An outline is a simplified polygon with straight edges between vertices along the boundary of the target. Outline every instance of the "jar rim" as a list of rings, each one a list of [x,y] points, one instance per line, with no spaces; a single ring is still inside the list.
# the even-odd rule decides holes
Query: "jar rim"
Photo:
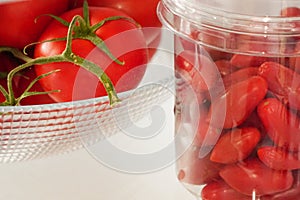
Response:
[[[187,2],[198,0],[161,0],[157,10],[159,18],[163,24],[177,35],[186,39],[213,49],[227,52],[251,55],[276,57],[289,56],[293,57],[300,55],[300,50],[294,51],[295,47],[300,45],[300,17],[281,17],[280,14],[271,16],[265,15],[249,16],[251,15],[229,12],[224,10],[207,7],[196,6]],[[182,2],[177,5],[178,1]]]
[[[284,17],[279,15],[267,15],[269,14],[261,15],[253,15],[235,12],[211,6],[206,5],[196,0],[193,2],[199,2],[196,4],[192,4],[193,0],[161,0],[162,4],[171,12],[176,15],[196,25],[202,25],[214,27],[217,29],[221,29],[225,31],[238,32],[242,32],[245,34],[250,34],[287,35],[300,35],[300,17]]]

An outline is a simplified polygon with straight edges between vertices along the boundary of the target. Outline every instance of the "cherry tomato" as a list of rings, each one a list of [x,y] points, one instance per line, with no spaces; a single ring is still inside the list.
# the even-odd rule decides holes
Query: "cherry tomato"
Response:
[[[228,88],[232,85],[234,85],[234,84],[247,79],[253,76],[259,75],[258,74],[258,68],[256,67],[246,67],[248,68],[243,68],[233,72],[223,77],[224,87],[227,88]]]
[[[262,78],[258,76],[254,76],[242,81],[237,83],[233,85],[220,97],[213,101],[210,107],[209,114],[210,116],[214,113],[216,117],[212,120],[212,124],[217,127],[226,129],[235,127],[242,124],[249,116],[254,110],[258,104],[262,101],[265,96],[267,92],[267,85],[266,81]],[[223,125],[222,121],[225,120]]]
[[[286,103],[291,107],[296,109],[300,109],[300,74],[299,74],[288,68],[278,63],[274,62],[267,62],[262,64],[259,68],[259,75],[263,77],[267,80],[269,88],[270,91],[277,95],[281,97],[285,103]]]
[[[220,170],[220,175],[229,186],[243,194],[247,195],[251,195],[255,192],[256,196],[262,195],[273,194],[287,190],[291,188],[293,183],[293,176],[291,171],[284,171],[274,170],[266,166],[257,159],[251,159],[235,164],[227,165]]]
[[[22,48],[26,45],[37,41],[39,37],[44,29],[49,23],[52,19],[49,17],[41,17],[35,24],[35,19],[40,16],[44,14],[49,14],[60,15],[68,9],[69,4],[69,0],[49,0],[45,1],[37,0],[28,0],[24,1],[17,1],[6,3],[0,3],[0,10],[1,16],[0,23],[0,27],[2,27],[0,31],[0,46],[10,46],[18,48]]]
[[[286,108],[287,107],[277,99],[273,98],[269,98],[264,100],[258,105],[257,110],[259,117],[265,128],[268,135],[276,145],[292,150],[298,150],[300,143],[300,121],[298,116],[294,113]]]
[[[259,158],[264,164],[273,169],[282,170],[289,170],[300,169],[300,164],[299,153],[297,152],[289,152],[279,147],[267,146],[258,149],[257,153]]]
[[[201,194],[201,198],[204,200],[252,200],[252,197],[242,194],[238,192],[232,188],[222,180],[218,180],[218,181],[211,182],[209,183],[202,189]]]
[[[229,60],[223,59],[215,61],[215,65],[216,65],[218,69],[220,74],[222,75],[220,76],[226,76],[232,73],[237,70],[234,66],[231,65]]]
[[[288,17],[295,17],[300,16],[300,8],[296,7],[287,7],[283,9],[282,9],[280,13],[281,16]]]
[[[258,67],[263,63],[270,60],[268,57],[250,56],[248,55],[236,54],[234,55],[233,55],[230,61],[231,65],[232,65],[239,68],[254,67]]]
[[[210,120],[207,115],[207,111],[205,112],[202,111],[202,113],[199,120],[198,129],[196,133],[195,139],[193,144],[199,147],[204,146],[206,146],[215,145],[219,138],[221,134],[221,130],[215,127],[210,124]]]
[[[176,56],[176,71],[181,74],[184,79],[188,82],[195,91],[196,93],[206,91],[212,88],[216,83],[218,76],[218,70],[214,62],[207,57],[203,55],[198,55],[192,51],[186,50],[180,53],[180,54]]]
[[[261,200],[295,200],[299,198],[300,192],[300,187],[299,183],[300,179],[299,174],[299,170],[295,171],[294,170],[293,176],[294,174],[294,183],[292,187],[288,190],[278,193],[271,195],[266,195],[261,197]]]
[[[120,65],[113,61],[102,51],[97,48],[89,41],[75,38],[72,42],[72,49],[73,53],[98,65],[102,68],[111,80],[114,85],[117,92],[123,92],[135,88],[140,82],[145,72],[148,59],[147,50],[144,37],[142,31],[133,23],[123,19],[107,22],[95,32],[105,43],[112,54],[125,63],[124,65]],[[82,68],[69,63],[51,63],[53,64],[39,65],[35,67],[37,76],[59,69],[61,71],[50,75],[40,80],[41,85],[45,91],[57,90],[61,90],[61,92],[49,94],[56,102],[61,102],[84,99],[101,96],[105,96],[106,92],[103,86],[99,81],[97,77]],[[61,54],[65,47],[66,41],[59,41],[57,42],[48,42],[37,45],[35,49],[35,57],[46,57]],[[108,17],[115,16],[122,16],[129,17],[122,12],[118,10],[110,8],[94,7],[90,7],[89,10],[90,21],[91,25],[95,24]],[[67,32],[67,27],[54,20],[47,28],[42,35],[40,41],[49,40],[55,38],[61,38],[66,36]],[[69,22],[76,15],[83,15],[83,8],[76,8],[65,13],[60,17]]]
[[[222,135],[214,147],[211,154],[210,159],[215,162],[226,164],[234,163],[238,161],[241,161],[248,157],[255,148],[261,138],[260,133],[256,128],[249,127],[246,127],[242,128],[237,128],[230,131]]]
[[[177,161],[178,165],[177,164],[178,172],[178,178],[181,182],[198,185],[208,183],[214,180],[218,180],[220,178],[219,176],[219,172],[223,165],[218,163],[213,162],[209,160],[210,155],[209,154],[202,158],[198,157],[200,156],[200,148],[194,147],[196,146],[190,146],[184,153]]]

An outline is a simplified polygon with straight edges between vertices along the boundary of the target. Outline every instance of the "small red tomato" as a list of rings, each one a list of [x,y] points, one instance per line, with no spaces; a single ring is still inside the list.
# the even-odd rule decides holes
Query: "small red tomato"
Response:
[[[287,109],[285,105],[281,103],[278,99],[273,98],[269,98],[264,100],[258,105],[257,110],[258,114],[263,125],[268,135],[277,146],[284,147],[290,150],[299,150],[300,142],[300,121],[298,116],[292,111]]]
[[[241,69],[240,69],[234,72],[223,77],[224,86],[225,88],[229,88],[231,85],[235,85],[234,84],[247,79],[253,76],[259,75],[258,74],[258,68],[256,67],[249,67]]]
[[[266,81],[262,78],[258,76],[254,76],[242,81],[237,83],[231,86],[225,93],[225,94],[213,101],[210,107],[209,114],[212,118],[212,124],[217,127],[226,129],[235,127],[243,123],[254,110],[258,104],[262,101],[265,96],[267,92],[268,87]]]
[[[297,152],[289,152],[279,147],[270,146],[266,146],[258,149],[257,153],[259,158],[264,164],[273,169],[280,170],[291,170],[300,169],[300,164],[299,153]]]
[[[253,56],[237,54],[234,54],[230,61],[231,65],[232,65],[239,68],[254,67],[258,67],[263,63],[270,60],[268,59],[270,58],[265,57]]]
[[[209,154],[202,158],[200,158],[200,148],[194,146],[190,146],[178,160],[177,162],[178,178],[181,182],[192,184],[199,185],[205,184],[211,182],[211,181],[219,179],[219,173],[220,169],[224,166],[221,164],[212,162],[209,158]]]
[[[264,63],[260,66],[258,71],[259,75],[266,79],[268,83],[269,89],[272,92],[276,95],[280,96],[284,101],[286,103],[291,107],[296,109],[300,109],[300,74],[299,74],[292,70],[278,63],[274,62],[267,62],[265,63]]]
[[[218,181],[211,182],[209,183],[202,189],[201,194],[201,198],[204,200],[252,200],[252,197],[242,194],[238,192],[232,188],[222,180],[218,180]]]
[[[300,16],[300,8],[296,7],[285,7],[287,8],[283,8],[280,13],[281,16],[286,17],[295,17]]]
[[[247,195],[251,195],[254,193],[259,196],[262,195],[273,194],[287,190],[291,188],[293,183],[293,176],[291,171],[280,171],[269,168],[262,163],[257,159],[250,159],[236,164],[228,165],[221,169],[220,175],[229,186],[241,193]]]
[[[299,183],[300,179],[299,174],[299,169],[298,171],[294,171],[293,176],[294,174],[294,183],[292,187],[288,190],[278,193],[270,195],[266,195],[261,197],[261,200],[295,200],[299,199],[300,193],[300,187]]]
[[[193,51],[185,50],[180,53],[180,54],[176,56],[175,64],[177,73],[181,74],[184,79],[188,82],[195,91],[196,93],[206,91],[212,88],[216,82],[219,73],[217,68],[213,61],[208,58],[208,57],[203,55],[199,55]]]
[[[223,59],[215,61],[215,65],[216,65],[222,77],[231,74],[237,70],[237,68],[236,68],[230,64],[230,61],[225,59]]]
[[[211,154],[210,159],[215,162],[226,164],[234,163],[238,161],[241,161],[248,157],[255,148],[261,138],[260,133],[256,128],[249,127],[246,127],[242,128],[237,128],[230,131],[222,135],[214,147]]]

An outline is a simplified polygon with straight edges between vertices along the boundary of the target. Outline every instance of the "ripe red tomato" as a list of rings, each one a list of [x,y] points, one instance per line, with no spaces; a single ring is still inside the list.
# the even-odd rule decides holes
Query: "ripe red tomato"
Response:
[[[200,148],[194,147],[196,146],[190,146],[178,160],[177,162],[178,174],[178,179],[182,182],[191,184],[200,185],[208,183],[212,181],[220,179],[219,172],[223,166],[223,164],[217,163],[210,161],[209,156],[210,158],[210,154],[209,154],[202,158],[199,157],[200,153]]]
[[[20,64],[20,63],[8,54],[2,53],[0,53],[0,85],[3,86],[6,91],[7,91],[7,76],[10,70],[11,70]],[[17,77],[14,77],[12,82],[13,90],[15,91],[17,90],[16,85],[18,81],[19,76],[15,76]],[[4,102],[6,99],[4,95],[0,91],[0,103]]]
[[[253,76],[258,75],[258,68],[256,67],[246,67],[233,72],[223,77],[223,81],[225,89],[226,88],[228,88],[232,85],[241,81],[247,80],[249,78]]]
[[[294,174],[294,183],[292,187],[288,190],[278,193],[272,195],[268,195],[262,196],[261,200],[294,200],[299,199],[300,194],[299,175],[299,170],[295,171],[294,170],[293,176]]]
[[[37,41],[40,35],[44,29],[51,20],[51,17],[41,17],[35,24],[35,18],[43,14],[49,14],[60,15],[68,9],[69,4],[69,0],[49,0],[45,1],[37,0],[28,0],[24,1],[17,1],[6,3],[0,3],[0,11],[1,15],[0,22],[0,27],[2,27],[0,30],[0,46],[10,46],[18,48],[22,48],[26,45]]]
[[[159,0],[145,0],[141,1],[129,0],[88,0],[89,7],[90,6],[109,7],[121,10],[130,16],[139,23],[143,27],[161,27],[161,25],[160,21],[157,16],[156,11],[157,6],[159,2]],[[83,3],[84,0],[75,0],[74,3],[74,7],[80,7],[84,4]]]
[[[238,161],[241,161],[248,157],[255,148],[258,143],[259,142],[261,137],[260,133],[256,128],[248,127],[242,127],[244,128],[240,128],[234,129],[222,135],[214,147],[211,154],[210,158],[212,161],[225,164],[234,163]]]
[[[178,72],[191,86],[194,89],[195,93],[206,91],[210,89],[215,85],[218,78],[218,76],[219,72],[217,67],[213,61],[209,58],[208,57],[194,52],[189,50],[184,50],[186,51],[182,51],[178,56],[177,54],[175,62],[176,64],[176,72]]]
[[[7,89],[7,83],[6,78],[0,78],[0,85],[6,89]],[[2,92],[0,92],[0,103],[4,102],[6,99]]]
[[[247,55],[236,54],[234,55],[233,55],[230,61],[231,65],[235,66],[239,68],[254,67],[258,67],[263,63],[270,60],[268,57],[251,56]]]
[[[272,92],[276,95],[280,96],[284,101],[286,103],[291,107],[296,109],[300,109],[300,74],[299,74],[292,70],[286,67],[285,66],[275,62],[265,62],[260,66],[258,71],[259,75],[266,79],[268,83],[269,89]]]
[[[149,59],[153,56],[156,51],[160,41],[161,37],[161,30],[160,28],[162,25],[156,13],[156,9],[159,2],[159,0],[137,0],[139,1],[133,0],[88,0],[89,7],[90,6],[105,7],[109,7],[120,10],[127,14],[140,24],[142,28],[149,27],[143,30],[146,40],[147,45],[149,48]],[[74,0],[73,5],[75,7],[81,7],[84,0]]]
[[[242,194],[238,192],[232,188],[223,181],[222,180],[218,180],[218,181],[211,182],[206,185],[201,192],[201,198],[204,200],[252,200],[252,197]]]
[[[289,152],[279,147],[267,146],[258,149],[257,153],[260,160],[269,167],[273,169],[282,170],[291,170],[300,169],[300,164],[299,153],[297,152]]]
[[[121,92],[135,88],[140,82],[145,72],[146,66],[148,59],[147,49],[142,31],[136,28],[136,25],[129,21],[120,19],[106,23],[95,32],[106,44],[111,53],[121,61],[124,61],[125,65],[120,65],[113,61],[102,51],[97,48],[89,41],[75,38],[72,42],[72,49],[73,53],[96,64],[104,70],[114,85],[117,92]],[[51,64],[39,65],[35,67],[36,73],[38,76],[54,70],[59,69],[59,72],[50,75],[40,80],[40,83],[46,91],[57,90],[62,90],[58,93],[51,93],[50,95],[56,102],[63,102],[91,98],[101,96],[105,96],[106,92],[103,86],[97,77],[84,69],[69,63],[53,63]],[[65,47],[66,41],[60,41],[58,42],[48,42],[37,45],[35,49],[35,57],[48,56],[61,54]],[[91,25],[95,24],[108,17],[115,16],[127,16],[121,11],[110,8],[90,7],[89,10],[90,21]],[[42,35],[40,41],[50,40],[49,39],[66,37],[67,32],[67,28],[54,20],[47,28]],[[69,22],[76,15],[83,15],[82,7],[68,11],[60,17]]]
[[[229,186],[243,194],[247,195],[251,195],[255,191],[256,195],[262,195],[273,194],[287,190],[291,188],[293,183],[293,176],[291,171],[284,171],[274,170],[266,166],[257,159],[250,159],[236,164],[228,165],[221,169],[220,175]]]
[[[237,126],[243,123],[250,115],[254,110],[259,103],[263,100],[267,92],[268,85],[264,79],[258,76],[254,76],[242,81],[237,83],[233,85],[228,89],[226,93],[211,103],[209,114],[211,116],[213,112],[216,117],[211,121],[214,126],[221,128],[232,128]],[[223,125],[223,120],[225,120]]]
[[[258,114],[263,125],[268,135],[277,146],[283,147],[287,148],[291,150],[298,150],[300,143],[300,120],[298,116],[292,111],[287,109],[285,105],[281,103],[278,99],[273,98],[269,98],[264,100],[258,105],[257,110]]]
[[[229,60],[223,59],[215,61],[215,64],[217,67],[221,76],[223,77],[232,73],[237,70],[237,68],[231,65]]]

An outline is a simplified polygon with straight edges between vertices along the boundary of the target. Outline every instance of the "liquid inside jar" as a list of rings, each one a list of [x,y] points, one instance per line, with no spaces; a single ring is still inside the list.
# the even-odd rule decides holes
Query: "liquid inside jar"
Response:
[[[180,140],[175,149],[180,157],[177,162],[177,178],[191,192],[204,200],[216,199],[221,200],[257,200],[299,199],[300,195],[300,43],[300,38],[294,37],[292,43],[281,38],[267,37],[263,38],[260,43],[234,43],[242,39],[232,36],[231,45],[237,45],[240,49],[255,50],[261,50],[261,55],[254,55],[224,51],[196,43],[177,35],[175,39],[175,51],[176,101],[175,107],[176,135]],[[269,51],[287,52],[289,56],[268,56]],[[247,41],[251,41],[252,36],[247,36]],[[269,43],[277,44],[270,48]]]

